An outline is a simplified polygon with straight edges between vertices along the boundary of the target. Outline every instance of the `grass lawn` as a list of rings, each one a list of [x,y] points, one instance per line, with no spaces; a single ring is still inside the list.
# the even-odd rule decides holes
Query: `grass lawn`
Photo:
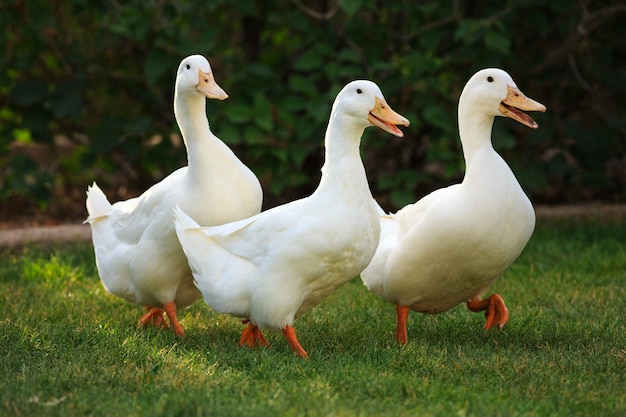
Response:
[[[409,343],[402,348],[394,343],[395,308],[367,291],[357,278],[296,322],[299,340],[310,355],[308,361],[296,358],[279,332],[265,331],[270,348],[241,348],[237,344],[243,325],[234,318],[213,313],[201,300],[179,315],[188,337],[178,341],[170,331],[134,327],[143,310],[106,293],[97,277],[91,245],[71,245],[54,248],[32,247],[0,251],[0,416],[63,416],[86,415],[127,416],[377,416],[626,416],[626,224],[541,219],[527,248],[517,262],[503,274],[491,291],[501,293],[510,311],[510,319],[503,331],[482,332],[484,317],[461,306],[435,317],[412,313],[408,319]]]

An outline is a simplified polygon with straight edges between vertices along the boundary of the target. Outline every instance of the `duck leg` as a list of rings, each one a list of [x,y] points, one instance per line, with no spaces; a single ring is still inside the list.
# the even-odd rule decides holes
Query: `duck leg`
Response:
[[[406,306],[396,305],[397,318],[396,325],[396,341],[404,345],[408,343],[408,338],[406,324],[410,311],[410,307]]]
[[[163,308],[169,319],[172,328],[176,336],[181,338],[185,337],[184,331],[178,320],[177,315],[177,309],[174,301],[164,304]]]
[[[164,316],[164,310],[154,307],[146,307],[147,313],[142,316],[139,321],[138,326],[142,327],[150,325],[153,325],[157,327],[166,327],[167,325]]]
[[[287,325],[284,329],[282,329],[283,333],[290,345],[292,350],[295,352],[298,357],[304,358],[308,358],[307,352],[303,349],[298,340],[296,336],[295,329],[294,327]]]
[[[509,313],[502,298],[498,294],[494,294],[482,300],[475,298],[467,301],[467,306],[471,311],[476,312],[485,311],[486,321],[484,328],[485,332],[493,327],[493,325],[497,323],[498,328],[502,329],[508,320]]]
[[[247,327],[243,331],[241,337],[239,341],[239,345],[242,346],[247,345],[245,346],[254,347],[257,343],[261,346],[266,347],[270,346],[264,337],[261,330],[255,325],[248,320],[244,320],[243,323],[249,323]]]

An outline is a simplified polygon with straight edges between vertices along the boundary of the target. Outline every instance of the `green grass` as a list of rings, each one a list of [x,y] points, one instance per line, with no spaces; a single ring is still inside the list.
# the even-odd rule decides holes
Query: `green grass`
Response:
[[[214,313],[200,301],[180,314],[188,336],[181,342],[168,331],[135,328],[142,309],[107,294],[98,280],[90,244],[54,248],[32,247],[0,252],[0,415],[19,416],[49,415],[166,416],[299,416],[303,415],[340,416],[626,416],[626,225],[615,223],[556,221],[542,221],[521,257],[490,290],[502,294],[512,315],[504,331],[482,332],[483,314],[470,313],[463,305],[435,317],[412,313],[409,319],[409,344],[401,348],[394,343],[394,308],[367,291],[356,279],[296,322],[299,339],[310,355],[309,361],[294,357],[281,333],[266,331],[271,348],[253,350],[236,345],[243,325],[234,318]]]

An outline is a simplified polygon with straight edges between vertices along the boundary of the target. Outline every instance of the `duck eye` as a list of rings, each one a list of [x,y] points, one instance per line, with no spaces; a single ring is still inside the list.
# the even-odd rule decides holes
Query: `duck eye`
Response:
[[[186,67],[186,69],[190,70],[189,69],[191,68],[189,64],[187,64]]]
[[[356,90],[357,94],[362,94],[362,90],[360,88]]]
[[[492,76],[488,76],[487,79],[487,81],[491,83],[494,80]]]

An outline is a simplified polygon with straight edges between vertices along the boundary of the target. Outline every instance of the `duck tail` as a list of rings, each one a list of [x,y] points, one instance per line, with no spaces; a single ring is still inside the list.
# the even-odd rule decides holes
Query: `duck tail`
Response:
[[[84,222],[92,224],[97,219],[108,216],[112,211],[112,206],[106,197],[103,191],[99,188],[95,182],[90,186],[88,186],[87,193],[86,206],[89,216]]]

